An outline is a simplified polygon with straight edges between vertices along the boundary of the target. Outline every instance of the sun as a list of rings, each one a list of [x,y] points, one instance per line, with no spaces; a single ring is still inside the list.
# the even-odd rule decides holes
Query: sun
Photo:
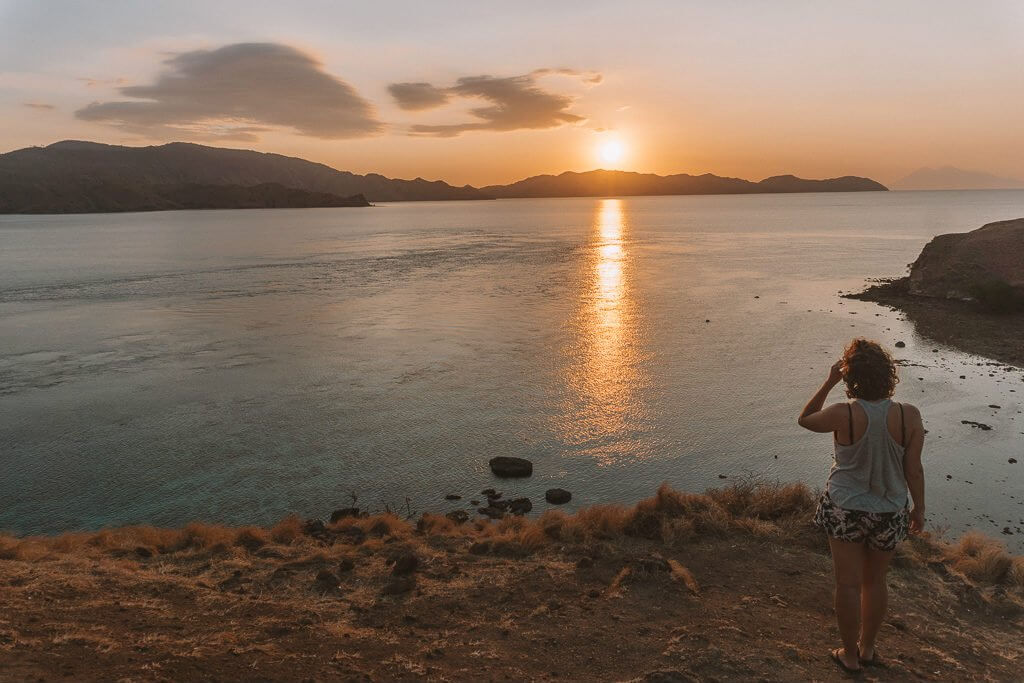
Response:
[[[602,161],[611,164],[615,164],[622,160],[625,150],[623,144],[618,140],[609,140],[600,144],[598,151],[599,156]]]

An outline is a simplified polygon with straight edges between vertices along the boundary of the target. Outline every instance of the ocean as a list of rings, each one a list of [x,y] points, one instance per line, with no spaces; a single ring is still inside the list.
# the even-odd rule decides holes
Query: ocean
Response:
[[[898,399],[920,406],[929,431],[925,453],[929,522],[955,532],[974,527],[1024,548],[1024,463],[1024,415],[1024,373],[921,339],[902,315],[875,304],[840,298],[872,278],[902,275],[930,237],[1024,215],[1024,190],[552,199],[382,204],[372,208],[179,212],[49,216],[0,216],[0,528],[24,535],[130,524],[180,525],[192,520],[261,525],[291,514],[322,517],[347,505],[409,513],[457,509],[487,486],[534,500],[534,512],[545,510],[544,489],[561,486],[574,494],[568,509],[598,503],[638,501],[663,482],[693,492],[747,478],[823,484],[831,461],[831,438],[799,429],[796,417],[850,337],[865,336],[889,345],[904,340]],[[495,455],[525,456],[535,463],[530,480],[495,480],[486,461]],[[973,430],[962,418],[988,423],[992,431]]]

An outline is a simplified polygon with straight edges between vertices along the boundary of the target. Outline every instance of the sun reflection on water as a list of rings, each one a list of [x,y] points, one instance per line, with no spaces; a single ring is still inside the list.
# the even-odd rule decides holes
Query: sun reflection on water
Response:
[[[632,289],[628,227],[622,199],[604,199],[598,204],[583,266],[581,297],[574,342],[575,359],[570,371],[569,383],[573,391],[571,412],[565,424],[564,435],[570,443],[581,446],[601,461],[613,462],[637,452],[631,441],[639,427],[636,418],[641,411],[637,396],[639,377],[636,346],[637,313]]]

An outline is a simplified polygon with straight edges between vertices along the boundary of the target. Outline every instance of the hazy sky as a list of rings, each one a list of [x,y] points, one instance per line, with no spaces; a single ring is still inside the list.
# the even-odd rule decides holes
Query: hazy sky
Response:
[[[70,138],[136,145],[182,139],[301,156],[347,170],[484,185],[536,174],[614,166],[657,173],[704,172],[758,179],[781,172],[820,178],[854,173],[890,182],[922,166],[951,165],[1024,179],[1024,3],[1019,0],[843,2],[811,1],[603,2],[496,2],[188,1],[160,2],[0,0],[0,152]],[[597,150],[612,138],[620,142],[625,153],[618,165],[601,161]]]

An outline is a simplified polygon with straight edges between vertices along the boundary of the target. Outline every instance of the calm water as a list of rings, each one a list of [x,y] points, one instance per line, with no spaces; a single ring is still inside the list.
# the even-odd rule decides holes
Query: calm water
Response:
[[[536,463],[532,480],[497,483],[507,495],[529,495],[542,510],[544,489],[559,485],[574,492],[574,504],[642,499],[663,481],[691,491],[722,483],[718,475],[823,482],[830,460],[830,438],[801,431],[794,418],[852,334],[907,343],[900,397],[922,406],[930,433],[926,453],[930,518],[953,527],[1024,528],[1024,464],[1008,465],[1008,456],[1024,462],[1021,371],[1006,372],[923,340],[898,315],[869,303],[842,300],[836,292],[860,287],[866,278],[901,274],[931,236],[1024,215],[1024,191],[571,199],[389,204],[370,209],[224,211],[0,218],[0,527],[29,534],[125,523],[180,524],[192,519],[264,523],[289,513],[322,516],[356,496],[362,507],[450,510],[445,493],[474,494],[493,484],[486,459],[498,454],[526,456]],[[960,424],[961,419],[981,420],[995,428],[985,433]]]

